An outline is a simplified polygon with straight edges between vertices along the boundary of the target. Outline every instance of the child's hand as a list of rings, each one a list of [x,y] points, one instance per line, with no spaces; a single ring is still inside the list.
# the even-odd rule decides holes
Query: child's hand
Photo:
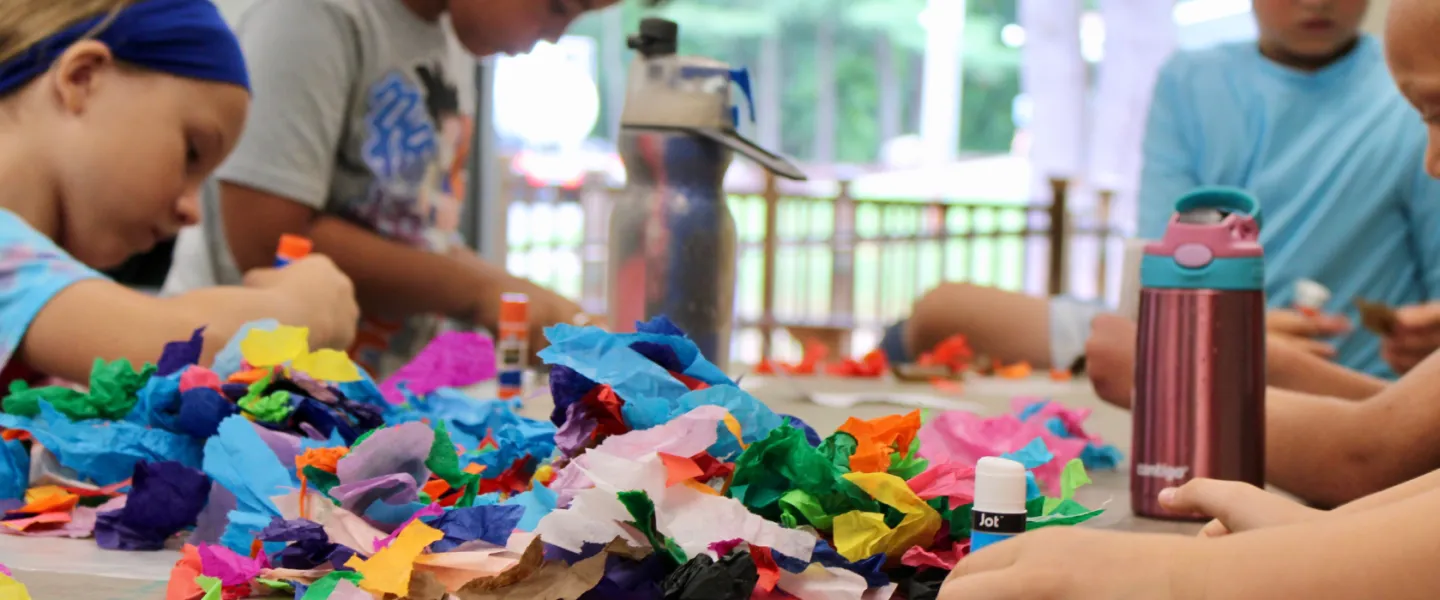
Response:
[[[251,270],[245,274],[244,283],[246,287],[269,290],[279,294],[298,321],[284,324],[309,327],[312,347],[346,350],[353,340],[359,317],[359,311],[352,282],[330,259],[322,255],[312,254],[281,269],[266,268]]]
[[[1271,310],[1266,313],[1266,326],[1269,339],[1290,344],[1309,353],[1329,359],[1335,356],[1335,348],[1329,344],[1321,341],[1318,338],[1328,338],[1348,332],[1352,328],[1348,318],[1337,315],[1323,315],[1310,316],[1294,310]]]
[[[945,582],[938,596],[938,600],[1107,600],[1117,598],[1174,598],[1179,590],[1190,592],[1207,570],[1203,548],[1206,543],[1178,536],[1111,532],[1091,529],[1056,527],[1023,534],[970,555],[960,561]]]
[[[1201,529],[1200,537],[1216,537],[1255,529],[1272,527],[1310,520],[1327,513],[1311,508],[1245,483],[1197,478],[1180,487],[1163,490],[1158,498],[1166,509],[1179,513],[1197,514],[1215,518]]]
[[[1381,351],[1385,360],[1397,373],[1404,374],[1410,370],[1440,347],[1440,302],[1431,302],[1425,304],[1402,307],[1395,311],[1395,327],[1392,334],[1383,338]]]
[[[1086,370],[1096,394],[1109,403],[1125,408],[1131,407],[1134,384],[1134,358],[1137,336],[1136,324],[1125,317],[1111,314],[1097,316],[1091,323],[1091,333],[1086,345]]]

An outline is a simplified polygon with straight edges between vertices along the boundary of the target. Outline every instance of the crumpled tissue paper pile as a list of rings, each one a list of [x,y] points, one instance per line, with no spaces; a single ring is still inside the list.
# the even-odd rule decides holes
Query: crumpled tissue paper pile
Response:
[[[975,460],[988,453],[1008,455],[1031,468],[1030,528],[1076,524],[1099,514],[1074,500],[1075,489],[1086,483],[1086,448],[1106,448],[1078,427],[1086,416],[1043,401],[1017,403],[1018,414],[990,420],[941,414],[923,428],[919,412],[865,421],[852,418],[825,439],[798,418],[774,413],[706,360],[683,333],[661,317],[626,335],[562,325],[548,329],[554,411],[549,424],[522,418],[513,404],[469,398],[453,388],[493,374],[493,353],[484,368],[453,357],[485,355],[462,339],[439,339],[401,378],[377,385],[344,357],[308,352],[302,333],[273,325],[256,327],[218,357],[213,380],[190,360],[145,370],[120,384],[138,399],[128,411],[97,399],[72,403],[95,411],[70,414],[45,397],[0,419],[9,439],[0,458],[0,498],[13,497],[5,525],[28,534],[95,536],[105,548],[152,549],[188,531],[166,598],[213,599],[276,595],[304,600],[379,598],[444,599],[776,599],[934,598],[945,575],[967,551]],[[208,409],[206,419],[183,419],[191,390],[212,389],[234,409]],[[144,392],[173,377],[180,402]],[[227,394],[220,379],[249,380],[244,395]],[[75,447],[117,428],[97,447]],[[39,466],[45,478],[12,476]],[[1097,466],[1111,455],[1097,449]]]

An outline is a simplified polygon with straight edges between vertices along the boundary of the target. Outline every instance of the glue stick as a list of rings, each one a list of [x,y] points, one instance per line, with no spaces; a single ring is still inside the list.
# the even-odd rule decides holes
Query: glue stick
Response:
[[[503,294],[501,300],[500,315],[496,340],[496,349],[499,392],[499,399],[506,400],[518,398],[523,395],[523,379],[528,353],[528,297],[523,294]]]
[[[276,267],[283,267],[295,261],[301,260],[310,254],[313,246],[312,242],[304,237],[288,234],[283,234],[280,239],[275,262]]]
[[[1308,317],[1314,318],[1320,316],[1324,306],[1331,298],[1331,291],[1320,283],[1306,279],[1301,279],[1295,283],[1293,304],[1297,310]]]
[[[994,457],[984,457],[979,460],[975,472],[974,499],[971,516],[971,553],[1024,532],[1026,528],[1027,512],[1026,508],[1027,492],[1026,468],[1020,463],[1009,459]]]

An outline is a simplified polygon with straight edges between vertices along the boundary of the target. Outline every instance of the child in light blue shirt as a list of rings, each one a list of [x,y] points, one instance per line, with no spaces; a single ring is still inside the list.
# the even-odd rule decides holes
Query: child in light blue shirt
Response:
[[[1264,221],[1260,236],[1266,253],[1266,296],[1272,309],[1290,308],[1297,279],[1317,280],[1333,292],[1325,311],[1355,316],[1355,299],[1368,299],[1398,307],[1425,303],[1440,296],[1440,184],[1426,176],[1422,164],[1426,137],[1417,115],[1396,90],[1385,65],[1380,42],[1362,35],[1346,55],[1322,69],[1305,71],[1283,66],[1262,55],[1254,43],[1233,44],[1174,56],[1161,72],[1145,140],[1145,160],[1139,199],[1139,237],[1156,240],[1164,233],[1175,199],[1201,184],[1244,188],[1260,200]],[[1391,374],[1379,351],[1379,337],[1361,329],[1335,339],[1338,363],[1371,374]]]
[[[100,274],[80,263],[8,209],[0,209],[0,366],[0,395],[12,380],[33,380],[39,375],[20,362],[11,360],[35,317],[56,294],[77,282],[101,278]]]
[[[91,269],[113,267],[199,219],[197,188],[239,139],[249,102],[248,76],[238,43],[210,0],[103,0],[99,1],[14,3],[0,28],[0,204],[0,394],[16,380],[34,381],[47,376],[85,382],[95,359],[155,362],[167,341],[186,339],[203,326],[212,353],[247,321],[271,317],[309,329],[312,347],[344,347],[353,336],[357,309],[349,281],[323,256],[297,262],[284,269],[253,272],[240,287],[204,289],[173,298],[159,299],[120,286]]]
[[[1328,61],[1302,67],[1284,65],[1262,54],[1257,43],[1248,42],[1177,54],[1161,69],[1145,139],[1143,172],[1139,196],[1139,237],[1160,238],[1178,197],[1199,186],[1228,186],[1246,189],[1260,201],[1264,217],[1261,240],[1267,254],[1266,293],[1273,317],[1290,317],[1295,281],[1310,278],[1333,291],[1326,312],[1353,317],[1357,298],[1399,306],[1407,318],[1400,334],[1387,342],[1387,357],[1403,367],[1414,363],[1401,350],[1421,357],[1439,343],[1440,310],[1428,302],[1440,295],[1440,185],[1424,176],[1424,131],[1414,126],[1419,117],[1389,81],[1379,42],[1350,28],[1348,36],[1337,26]],[[893,361],[955,333],[965,334],[978,352],[1064,369],[1083,354],[1091,320],[1110,308],[1064,298],[1040,299],[962,284],[944,284],[919,302],[909,322],[893,329],[884,341]],[[1337,333],[1333,356],[1340,365],[1386,378],[1395,375],[1380,353],[1381,340],[1372,333],[1334,326],[1342,319],[1329,318],[1304,333],[1272,329],[1272,337]],[[1262,45],[1279,29],[1261,21]],[[1003,314],[974,308],[999,306]],[[1302,321],[1294,318],[1275,318],[1272,323]]]

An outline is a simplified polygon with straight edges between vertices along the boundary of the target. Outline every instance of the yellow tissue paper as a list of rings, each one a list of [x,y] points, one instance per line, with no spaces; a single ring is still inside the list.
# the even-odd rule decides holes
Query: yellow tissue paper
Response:
[[[402,597],[407,596],[414,563],[427,546],[445,537],[442,532],[417,520],[410,522],[390,544],[367,560],[352,556],[345,564],[365,577],[360,583],[360,588],[373,593],[392,594]]]
[[[886,551],[885,543],[892,531],[884,522],[884,515],[859,511],[853,511],[833,517],[834,542],[837,552],[852,562],[857,562],[875,554]]]
[[[250,331],[240,345],[243,359],[252,367],[263,368],[281,365],[308,353],[308,328],[285,326],[279,326],[275,331],[269,331],[256,329]]]
[[[884,552],[889,556],[900,556],[912,546],[929,546],[942,525],[942,519],[939,513],[917,496],[901,478],[887,473],[847,473],[843,477],[858,486],[878,501],[900,511],[904,516],[899,525],[871,544],[879,546],[878,551]],[[838,551],[852,561],[862,560],[873,554],[875,550],[853,557],[840,549],[841,521],[837,516],[835,523],[835,533]],[[849,534],[872,535],[873,525],[866,523],[864,528],[845,532]],[[862,544],[856,544],[853,549],[858,551],[870,549]],[[847,520],[847,529],[853,525]],[[883,518],[879,526],[884,527]]]
[[[7,600],[31,600],[27,588],[16,580],[3,574],[0,574],[0,598]]]
[[[322,349],[314,352],[302,355],[293,359],[292,368],[305,374],[318,381],[341,383],[360,381],[362,377],[357,367],[346,353],[331,349]]]
[[[737,442],[742,449],[746,449],[747,445],[744,441],[742,433],[742,427],[736,418],[732,415],[726,413],[723,418],[723,422],[730,433],[735,437]]]

